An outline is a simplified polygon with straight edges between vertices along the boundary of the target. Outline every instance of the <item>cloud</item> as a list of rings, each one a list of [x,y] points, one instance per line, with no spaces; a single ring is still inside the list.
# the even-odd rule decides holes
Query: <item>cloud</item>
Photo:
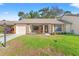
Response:
[[[3,14],[9,14],[9,12],[3,12]]]
[[[69,5],[77,8],[79,8],[79,3],[73,3]]]

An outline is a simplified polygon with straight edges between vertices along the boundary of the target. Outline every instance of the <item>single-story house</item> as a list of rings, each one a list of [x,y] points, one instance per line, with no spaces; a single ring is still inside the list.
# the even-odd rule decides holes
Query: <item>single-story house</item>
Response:
[[[63,23],[62,21],[58,21],[57,19],[24,19],[19,21],[0,21],[0,25],[2,25],[3,27],[4,23],[6,23],[6,25],[11,28],[13,28],[13,31],[11,33],[15,33],[15,34],[31,34],[31,33],[40,33],[41,35],[42,33],[50,33],[50,34],[53,34],[53,33],[61,33],[61,32],[66,32],[67,30],[66,30],[66,27],[69,27],[69,29],[70,29],[70,25],[71,23],[69,23],[65,21]],[[70,31],[70,30],[69,31]]]
[[[4,24],[4,23],[11,28],[13,28],[12,32],[10,33],[19,34],[30,34],[35,33],[42,34],[47,33],[51,34],[56,33],[65,33],[63,32],[71,33],[72,32],[76,34],[79,34],[79,26],[78,28],[79,22],[78,24],[79,20],[79,17],[77,16],[64,16],[59,20],[55,18],[53,19],[25,19],[18,21],[0,21],[0,25],[3,26]]]
[[[44,33],[42,34],[46,33],[53,34],[54,33],[58,33],[65,32],[65,26],[64,22],[59,21],[56,19],[23,19],[25,20],[21,20],[16,23],[16,34],[24,34],[37,33],[41,34]],[[66,23],[69,24],[70,26],[70,23]]]

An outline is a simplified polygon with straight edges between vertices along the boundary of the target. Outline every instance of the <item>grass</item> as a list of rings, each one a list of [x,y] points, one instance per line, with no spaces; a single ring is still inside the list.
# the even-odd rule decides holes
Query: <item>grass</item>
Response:
[[[7,43],[9,46],[9,47],[5,49],[1,48],[0,51],[0,55],[44,55],[44,56],[47,55],[47,56],[52,55],[68,55],[79,56],[79,36],[73,35],[54,35],[50,36],[38,35],[25,35],[21,36],[7,42]],[[5,51],[1,54],[1,50],[3,51]]]

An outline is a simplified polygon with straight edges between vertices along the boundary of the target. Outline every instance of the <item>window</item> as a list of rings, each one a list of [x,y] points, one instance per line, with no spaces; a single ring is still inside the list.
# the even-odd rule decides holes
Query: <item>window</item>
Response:
[[[61,32],[62,30],[62,25],[58,24],[59,25],[55,25],[55,32]]]

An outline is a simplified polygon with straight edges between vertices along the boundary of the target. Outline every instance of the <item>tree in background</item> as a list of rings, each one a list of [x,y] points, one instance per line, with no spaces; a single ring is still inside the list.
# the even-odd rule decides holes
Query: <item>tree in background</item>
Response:
[[[39,10],[40,18],[49,18],[49,14],[50,10],[49,12],[49,7],[45,7],[47,8],[43,8]]]
[[[24,12],[20,11],[18,14],[18,16],[21,18],[19,20],[23,19],[24,17],[25,19],[25,15],[26,16]]]
[[[28,15],[30,16],[27,18],[39,18],[39,14],[36,10],[35,12],[32,10],[31,10]]]
[[[51,8],[50,9],[50,16],[49,14],[50,18],[55,18],[62,15],[64,12],[63,10],[57,7],[53,7]]]
[[[31,18],[59,18],[64,15],[71,15],[72,14],[71,11],[64,11],[64,10],[59,8],[55,6],[54,8],[54,6],[50,8],[48,7],[43,8],[37,11],[33,11],[32,9],[29,13],[27,13],[20,11],[18,14],[19,18],[20,16],[19,20]]]
[[[71,11],[65,11],[64,14],[67,15],[72,15]]]

